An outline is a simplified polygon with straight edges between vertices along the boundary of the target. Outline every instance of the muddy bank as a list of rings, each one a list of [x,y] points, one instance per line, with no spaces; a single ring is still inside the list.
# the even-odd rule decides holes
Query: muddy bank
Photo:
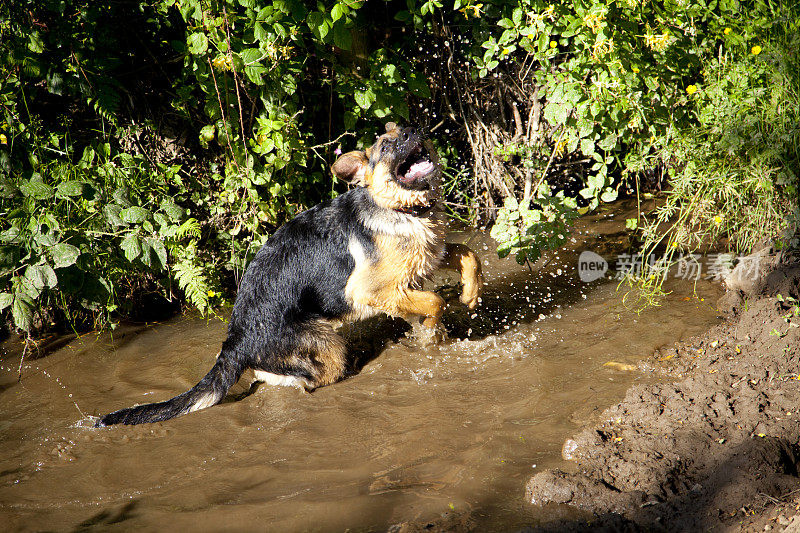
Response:
[[[800,458],[800,317],[792,315],[792,307],[775,296],[799,298],[800,266],[796,258],[769,274],[748,294],[723,298],[733,316],[730,321],[684,343],[659,351],[640,365],[666,373],[668,379],[661,383],[637,385],[628,390],[624,402],[603,412],[600,423],[565,441],[564,456],[575,461],[575,469],[551,470],[536,474],[526,485],[526,499],[537,506],[575,508],[587,512],[583,518],[558,521],[539,527],[536,531],[612,530],[685,531],[695,530],[800,531],[800,479],[798,473]]]

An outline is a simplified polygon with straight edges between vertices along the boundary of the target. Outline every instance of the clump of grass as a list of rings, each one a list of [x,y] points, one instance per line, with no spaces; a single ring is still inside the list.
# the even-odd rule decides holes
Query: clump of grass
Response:
[[[657,157],[669,170],[669,190],[663,203],[639,225],[643,242],[641,275],[629,282],[651,296],[659,291],[669,271],[663,265],[673,265],[679,254],[692,253],[714,244],[724,244],[729,252],[741,255],[750,253],[759,242],[772,242],[777,248],[798,247],[797,229],[800,218],[797,199],[800,188],[800,46],[800,25],[796,8],[777,5],[772,15],[775,22],[767,33],[769,39],[759,43],[740,41],[739,46],[723,47],[718,57],[706,64],[703,73],[704,82],[686,94],[693,105],[696,122],[693,126],[669,132],[656,144],[662,146]],[[658,251],[664,257],[659,269],[645,259]]]

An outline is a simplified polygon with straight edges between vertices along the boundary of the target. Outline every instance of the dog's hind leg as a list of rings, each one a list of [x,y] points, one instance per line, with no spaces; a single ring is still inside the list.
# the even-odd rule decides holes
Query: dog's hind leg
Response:
[[[328,320],[321,318],[314,318],[301,323],[291,334],[287,334],[284,339],[283,355],[274,355],[258,368],[254,369],[256,379],[272,385],[285,385],[301,387],[308,391],[337,382],[345,376],[347,369],[347,351],[346,342],[334,329]]]

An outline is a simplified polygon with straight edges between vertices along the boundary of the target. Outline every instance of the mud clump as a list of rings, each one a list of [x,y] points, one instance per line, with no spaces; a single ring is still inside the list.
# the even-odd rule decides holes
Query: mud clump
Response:
[[[672,382],[631,387],[622,403],[603,412],[601,424],[586,429],[571,439],[569,456],[576,461],[578,472],[546,471],[531,478],[526,487],[526,500],[536,505],[564,504],[590,512],[591,519],[547,524],[537,530],[653,530],[660,531],[725,530],[780,531],[800,526],[800,487],[800,319],[794,312],[800,284],[800,266],[796,263],[773,270],[762,279],[756,295],[741,291],[739,304],[731,309],[734,319],[680,345],[655,353],[653,364],[673,378]]]

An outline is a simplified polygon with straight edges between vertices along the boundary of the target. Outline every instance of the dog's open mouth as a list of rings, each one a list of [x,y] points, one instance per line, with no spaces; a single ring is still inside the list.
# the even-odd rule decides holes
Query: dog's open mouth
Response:
[[[435,166],[430,157],[426,149],[419,143],[415,148],[413,148],[406,158],[397,168],[396,175],[398,180],[406,184],[410,184],[426,176],[435,170]]]

